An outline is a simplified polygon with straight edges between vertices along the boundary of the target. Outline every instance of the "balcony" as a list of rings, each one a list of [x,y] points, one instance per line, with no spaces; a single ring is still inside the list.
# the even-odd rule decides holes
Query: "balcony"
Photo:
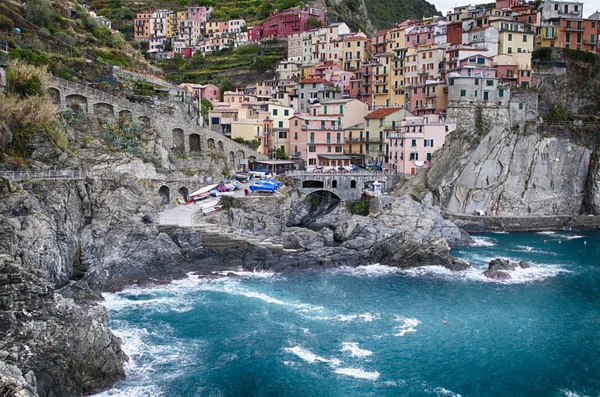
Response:
[[[370,143],[383,143],[385,140],[385,138],[381,138],[377,136],[378,137],[370,137],[365,140],[365,142]]]
[[[338,125],[332,126],[316,126],[302,125],[301,128],[303,130],[311,130],[336,131],[342,131],[343,127]]]
[[[338,141],[339,140],[334,141],[330,140],[329,141],[325,140],[310,140],[308,143],[308,144],[313,145],[341,145],[346,143],[346,141],[345,139],[341,139]]]
[[[346,141],[347,143],[360,142],[366,142],[365,137],[353,137],[351,138],[347,138]]]
[[[582,25],[581,27],[575,26],[565,26],[565,30],[568,31],[583,32],[584,30]]]

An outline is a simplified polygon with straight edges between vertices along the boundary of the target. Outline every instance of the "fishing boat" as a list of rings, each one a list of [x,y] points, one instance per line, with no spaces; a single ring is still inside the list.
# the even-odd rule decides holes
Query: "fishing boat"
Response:
[[[233,179],[239,182],[244,183],[248,182],[250,180],[251,176],[247,174],[243,173],[236,173],[235,175],[234,173]]]
[[[217,189],[213,189],[212,191],[211,189],[210,195],[212,195],[214,197],[230,196],[234,196],[235,193],[232,191],[218,191]]]
[[[276,186],[271,184],[264,184],[256,185],[258,184],[254,184],[249,187],[252,192],[259,191],[263,191],[273,193],[277,190]]]
[[[234,189],[238,190],[242,188],[242,183],[237,180],[233,179],[230,183],[234,186]]]
[[[217,187],[217,184],[213,184],[204,187],[194,192],[189,195],[192,200],[197,201],[205,198],[209,196],[210,195],[210,191]]]
[[[216,205],[214,206],[202,209],[202,211],[204,216],[207,216],[215,213],[222,209],[223,205]]]

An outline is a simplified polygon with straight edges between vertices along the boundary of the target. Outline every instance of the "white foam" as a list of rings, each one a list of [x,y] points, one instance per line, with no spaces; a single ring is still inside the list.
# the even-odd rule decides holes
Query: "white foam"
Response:
[[[541,232],[537,232],[537,234],[546,235],[553,235],[557,233],[554,231],[539,231]]]
[[[263,301],[268,303],[272,303],[280,305],[286,305],[286,303],[282,301],[262,293],[250,291],[246,292],[240,292],[240,294],[247,297],[259,299]]]
[[[402,269],[396,267],[392,267],[379,264],[374,264],[370,265],[367,265],[355,267],[351,267],[345,266],[339,268],[331,271],[350,274],[354,276],[372,277],[383,276],[390,274],[398,273],[402,271]]]
[[[341,352],[349,352],[352,357],[356,357],[361,358],[367,357],[373,354],[372,351],[364,349],[360,349],[357,342],[343,342],[342,345]]]
[[[335,318],[340,321],[345,322],[359,321],[366,322],[372,322],[381,318],[379,313],[372,314],[370,313],[362,313],[364,314],[342,315],[337,315]]]
[[[166,396],[167,394],[159,389],[158,387],[150,385],[142,385],[138,386],[129,387],[126,389],[121,390],[117,388],[111,389],[102,393],[92,395],[95,397],[138,397],[155,396],[157,397]]]
[[[436,387],[433,391],[439,396],[446,396],[457,397],[461,397],[461,395],[457,393],[453,392],[442,387]]]
[[[266,271],[246,271],[239,269],[240,270],[228,271],[224,271],[214,272],[214,274],[225,276],[229,274],[233,274],[240,277],[247,278],[258,278],[260,279],[271,278],[279,274]]]
[[[284,348],[283,351],[294,354],[306,362],[313,364],[319,362],[328,363],[332,366],[337,366],[340,364],[340,360],[336,358],[327,359],[323,357],[317,355],[307,349],[300,346],[296,346],[289,348]]]
[[[567,390],[561,390],[565,397],[588,397],[590,396],[580,394],[578,393]]]
[[[562,273],[570,273],[570,271],[558,265],[552,264],[544,264],[530,263],[531,267],[525,269],[519,268],[507,272],[511,277],[510,279],[502,280],[491,279],[484,276],[483,273],[487,268],[487,262],[495,258],[490,257],[481,261],[486,264],[481,266],[473,266],[463,271],[452,271],[440,266],[426,266],[405,270],[404,274],[413,277],[438,277],[450,280],[460,280],[474,282],[479,282],[505,284],[520,284],[541,281],[554,277]],[[512,260],[519,261],[519,259],[506,258]]]
[[[395,328],[399,332],[394,336],[403,336],[411,332],[416,332],[416,328],[420,323],[419,319],[413,318],[409,318],[402,316],[396,316],[395,321],[402,323]]]
[[[557,234],[556,237],[562,238],[568,240],[570,240],[582,238],[585,236],[577,235],[573,235]]]
[[[496,246],[497,242],[494,240],[488,237],[476,236],[471,236],[472,242],[469,246],[476,247],[489,247]]]
[[[361,368],[338,368],[333,371],[338,374],[349,376],[359,379],[363,379],[370,380],[374,381],[378,379],[380,375],[380,373],[376,371],[370,372],[366,371]]]

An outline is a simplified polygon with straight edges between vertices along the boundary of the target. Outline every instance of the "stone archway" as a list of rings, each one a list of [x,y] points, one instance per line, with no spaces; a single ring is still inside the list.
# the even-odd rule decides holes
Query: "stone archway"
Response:
[[[162,203],[166,205],[170,203],[170,191],[168,186],[164,185],[160,187],[158,193],[162,200]]]
[[[114,108],[111,104],[105,103],[97,103],[93,104],[93,114],[98,115],[114,116]]]
[[[229,154],[229,161],[232,163],[230,164],[235,164],[235,155],[233,151],[232,150]]]
[[[254,156],[249,156],[248,159],[249,163],[252,163],[256,161],[256,157]]]
[[[181,128],[176,128],[172,130],[172,136],[173,144],[172,149],[171,149],[173,153],[179,155],[184,153],[185,151],[184,132]]]
[[[218,141],[218,142],[217,146],[219,151],[224,151],[224,146],[222,141]]]
[[[302,186],[302,188],[322,188],[325,186],[324,185],[323,181],[319,180],[306,180],[308,181],[303,181]]]
[[[209,138],[207,141],[207,145],[209,150],[215,150],[216,148],[215,144],[215,140],[213,138]]]
[[[138,120],[142,125],[144,127],[149,127],[150,125],[150,118],[149,118],[145,116],[140,116],[139,115]]]
[[[86,97],[78,94],[72,94],[65,97],[65,99],[66,105],[74,110],[80,110],[83,112],[87,113],[88,111],[88,101]]]
[[[133,117],[133,115],[131,111],[127,110],[122,110],[120,111],[119,112],[119,118],[121,121],[125,121],[129,122],[132,121]]]
[[[189,194],[189,190],[187,189],[188,188],[184,186],[180,188],[178,192],[183,197],[184,201],[188,201]]]
[[[239,149],[236,153],[236,157],[239,161],[241,159],[245,159],[245,155],[244,151],[240,150]]]
[[[50,98],[52,103],[56,105],[61,105],[60,92],[57,88],[51,87],[47,90],[48,95]]]
[[[332,180],[331,183],[331,188],[337,188],[337,180]]]
[[[191,153],[195,152],[197,153],[201,152],[200,136],[197,133],[193,133],[189,135],[189,145],[190,151]]]

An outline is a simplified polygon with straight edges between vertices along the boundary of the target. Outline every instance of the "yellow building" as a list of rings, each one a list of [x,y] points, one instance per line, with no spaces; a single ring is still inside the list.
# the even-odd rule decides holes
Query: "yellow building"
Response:
[[[206,22],[205,23],[205,30],[206,34],[210,37],[214,37],[214,36],[219,34],[220,32],[220,26],[219,21],[208,21]]]
[[[363,34],[358,34],[353,36],[344,38],[341,43],[340,55],[341,57],[341,65],[344,70],[351,71],[360,70],[362,62],[368,60],[371,56],[371,40]]]
[[[491,22],[491,25],[498,29],[498,54],[507,54],[528,53],[533,51],[535,40],[535,35],[531,28],[531,25],[514,21],[499,20]]]
[[[273,148],[284,151],[288,156],[290,153],[290,142],[289,119],[294,116],[294,111],[292,107],[288,107],[269,103],[268,106],[269,117],[273,120]]]
[[[344,128],[344,140],[345,138],[344,154],[345,154],[352,158],[352,164],[364,164],[365,162],[366,141],[365,126],[363,122],[346,128]]]
[[[403,106],[406,101],[404,75],[405,58],[407,53],[405,27],[400,27],[390,30],[388,35],[389,39],[388,48],[389,51],[394,54],[393,61],[393,66],[390,72],[390,106]]]
[[[377,60],[372,69],[373,74],[372,87],[372,92],[374,100],[374,104],[376,108],[383,107],[388,107],[392,105],[391,100],[390,89],[392,86],[390,77],[393,72],[394,64],[393,59],[394,57],[392,53],[385,53],[383,54],[378,54],[376,58]]]

